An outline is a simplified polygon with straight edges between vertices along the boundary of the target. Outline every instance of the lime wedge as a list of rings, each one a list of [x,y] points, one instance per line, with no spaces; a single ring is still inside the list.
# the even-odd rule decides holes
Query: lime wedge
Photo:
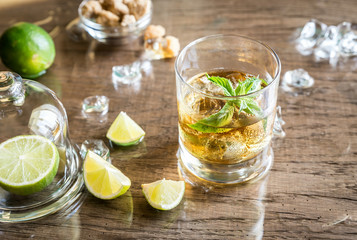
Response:
[[[7,140],[0,144],[0,183],[1,187],[10,192],[20,195],[28,195],[42,190],[52,182],[57,172],[59,163],[59,154],[57,148],[51,141],[44,137],[36,135],[22,135]]]
[[[161,210],[170,210],[176,207],[181,201],[183,197],[185,190],[185,185],[184,181],[179,181],[167,180],[163,179],[152,183],[146,184],[142,184],[143,193],[148,202],[153,208]]]
[[[107,200],[108,199],[113,199],[125,193],[131,186],[131,182],[129,178],[124,175],[121,171],[105,160],[93,152],[89,150],[87,153],[84,163],[83,169],[84,179],[85,184],[89,192],[98,198]]]
[[[120,113],[110,127],[107,133],[107,138],[111,140],[113,142],[118,145],[124,146],[128,146],[137,144],[142,141],[143,138],[145,134],[144,130],[133,120],[124,112],[120,112]]]

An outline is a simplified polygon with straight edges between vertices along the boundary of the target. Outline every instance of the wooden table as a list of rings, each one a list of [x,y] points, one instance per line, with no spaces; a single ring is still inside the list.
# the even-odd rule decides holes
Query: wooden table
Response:
[[[316,62],[312,56],[301,56],[290,41],[293,32],[313,17],[330,25],[336,25],[343,21],[357,22],[357,5],[355,0],[240,0],[221,1],[213,0],[153,0],[154,12],[152,23],[163,25],[169,34],[179,38],[182,46],[199,37],[219,33],[231,33],[249,36],[267,43],[278,53],[282,63],[282,76],[288,70],[304,68],[316,79],[310,95],[292,96],[280,90],[278,103],[282,108],[285,124],[286,138],[274,142],[275,163],[267,177],[255,183],[232,187],[205,189],[187,184],[184,199],[178,207],[170,211],[158,211],[148,205],[141,191],[141,184],[151,182],[162,178],[180,180],[177,167],[178,134],[174,68],[174,59],[151,61],[152,71],[136,85],[114,85],[111,78],[112,66],[131,63],[137,59],[141,51],[130,47],[110,47],[87,42],[77,43],[69,39],[64,28],[76,16],[79,0],[15,0],[0,2],[0,32],[17,21],[39,22],[54,37],[57,53],[55,62],[46,74],[37,80],[57,92],[67,111],[72,140],[79,144],[85,139],[98,138],[109,144],[105,137],[106,130],[120,111],[124,111],[146,130],[145,141],[136,147],[126,148],[111,148],[112,162],[133,180],[130,191],[118,199],[107,201],[97,199],[85,191],[77,205],[70,210],[27,223],[9,224],[0,224],[0,239],[210,239],[357,239],[357,67],[356,58],[349,59],[345,64],[334,68],[327,62]],[[93,95],[105,95],[111,99],[107,122],[101,123],[86,120],[81,113],[81,103],[84,98]],[[7,68],[0,64],[2,71]]]

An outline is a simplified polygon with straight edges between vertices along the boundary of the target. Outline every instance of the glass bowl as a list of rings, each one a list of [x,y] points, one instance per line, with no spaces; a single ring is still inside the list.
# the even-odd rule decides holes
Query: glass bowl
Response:
[[[0,187],[0,222],[15,222],[31,220],[56,212],[62,209],[67,209],[73,206],[81,193],[83,185],[83,180],[81,176],[81,168],[82,161],[79,156],[78,151],[78,147],[72,143],[69,137],[67,114],[62,104],[56,96],[54,92],[43,85],[35,81],[22,79],[19,75],[11,72],[3,71],[0,74],[0,144],[8,140],[21,135],[38,135],[46,138],[56,145],[59,155],[59,164],[58,169],[54,178],[44,189],[24,196],[12,193]],[[6,171],[4,165],[1,171]]]
[[[138,20],[134,23],[127,26],[104,26],[86,17],[82,13],[82,9],[85,4],[90,0],[83,0],[78,9],[79,18],[83,28],[88,34],[99,42],[110,45],[122,45],[130,43],[142,36],[145,30],[151,22],[153,9],[151,0],[149,2],[148,11]]]

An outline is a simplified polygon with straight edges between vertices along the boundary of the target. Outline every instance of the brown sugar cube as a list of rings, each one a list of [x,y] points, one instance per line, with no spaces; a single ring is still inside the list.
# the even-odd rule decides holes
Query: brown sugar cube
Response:
[[[99,1],[101,4],[103,8],[103,9],[107,10],[114,5],[114,0],[99,0]]]
[[[109,10],[113,13],[119,16],[121,16],[129,14],[129,10],[128,6],[123,3],[122,0],[113,0],[112,3],[112,5],[107,9]]]
[[[123,3],[127,5],[130,4],[131,4],[135,1],[133,0],[123,0]]]
[[[82,8],[82,15],[88,18],[90,18],[94,15],[97,15],[103,10],[101,4],[97,1],[88,1]]]
[[[136,22],[136,20],[134,16],[132,15],[124,15],[122,19],[121,24],[123,26],[127,26]]]
[[[97,23],[102,24],[100,25],[111,26],[117,26],[119,23],[119,17],[113,13],[109,11],[103,10],[99,13],[99,14],[97,18],[96,19]]]
[[[129,9],[130,13],[130,14],[135,16],[136,20],[139,20],[147,11],[148,6],[149,2],[149,0],[123,0],[123,3],[127,5]]]
[[[166,38],[165,36],[166,43],[167,44],[163,46],[163,50],[164,50],[166,57],[173,57],[177,56],[180,50],[180,45],[179,40],[175,37],[171,36],[167,36]]]
[[[149,0],[137,0],[137,5],[136,10],[134,14],[134,15],[138,21],[147,11],[149,3]]]
[[[160,25],[149,25],[146,30],[144,34],[144,36],[145,40],[159,38],[163,37],[165,35],[166,31],[164,27]]]

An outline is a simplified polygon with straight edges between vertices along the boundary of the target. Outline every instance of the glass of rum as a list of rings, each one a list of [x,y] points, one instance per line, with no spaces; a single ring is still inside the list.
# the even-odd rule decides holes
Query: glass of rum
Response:
[[[265,175],[272,166],[273,158],[273,151],[270,144],[273,134],[274,119],[276,114],[276,105],[281,66],[278,56],[270,47],[258,41],[246,37],[235,35],[214,35],[195,40],[185,47],[178,56],[175,64],[178,114],[179,140],[178,161],[180,170],[184,175],[188,173],[206,181],[225,184],[231,184],[245,182]]]

